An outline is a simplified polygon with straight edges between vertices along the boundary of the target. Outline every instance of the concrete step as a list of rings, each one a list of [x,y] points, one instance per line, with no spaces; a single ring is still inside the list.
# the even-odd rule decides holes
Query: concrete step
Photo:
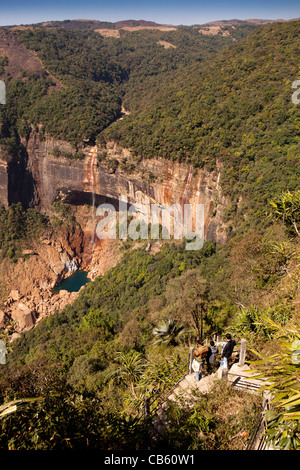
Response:
[[[228,372],[228,382],[230,382],[235,389],[243,390],[256,393],[260,391],[261,386],[267,382],[261,378],[257,378],[257,374],[253,373],[251,369],[248,365],[239,366],[238,364],[233,364],[233,365]]]
[[[180,395],[184,396],[191,397],[196,393],[194,392],[208,393],[212,388],[214,384],[215,378],[215,374],[211,374],[202,378],[198,382],[195,378],[195,374],[193,373],[187,375],[184,380],[180,382],[176,388],[168,398],[170,400],[175,400]]]

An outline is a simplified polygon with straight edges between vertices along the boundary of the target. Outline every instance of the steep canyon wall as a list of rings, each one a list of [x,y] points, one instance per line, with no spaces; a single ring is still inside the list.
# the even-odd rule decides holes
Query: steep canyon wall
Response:
[[[96,237],[92,246],[95,227],[93,217],[92,205],[108,202],[118,207],[119,197],[127,198],[128,203],[155,204],[165,208],[174,204],[191,204],[194,209],[197,204],[203,204],[205,224],[204,231],[205,239],[213,239],[222,244],[226,239],[226,228],[222,221],[222,215],[227,203],[223,196],[219,182],[222,169],[210,173],[203,169],[195,171],[191,165],[159,159],[136,161],[127,149],[119,148],[113,141],[103,148],[85,146],[81,160],[71,159],[61,155],[75,153],[70,144],[47,137],[41,141],[36,133],[32,131],[28,140],[23,140],[24,150],[23,160],[7,163],[0,158],[0,202],[7,208],[11,203],[20,201],[26,206],[36,207],[47,213],[53,210],[53,201],[64,201],[72,204],[79,225],[70,232],[63,231],[46,235],[27,251],[25,258],[21,257],[16,264],[3,260],[1,267],[6,276],[1,290],[8,293],[0,299],[4,306],[0,313],[0,328],[12,321],[17,322],[15,337],[34,326],[37,322],[75,299],[77,294],[64,291],[53,295],[52,286],[71,273],[75,265],[87,270],[91,279],[104,273],[122,258],[119,240],[100,240]],[[151,250],[159,249],[159,242],[152,244]]]
[[[105,149],[94,147],[87,147],[83,148],[84,158],[79,160],[55,155],[55,149],[61,155],[75,152],[68,143],[49,138],[40,141],[37,134],[32,132],[28,141],[23,141],[27,154],[26,167],[23,171],[27,174],[19,178],[21,186],[25,182],[29,189],[28,173],[32,175],[32,205],[47,211],[55,200],[62,200],[76,205],[91,204],[92,194],[96,194],[96,203],[103,201],[117,201],[120,196],[126,197],[129,204],[140,203],[146,204],[153,203],[165,207],[175,204],[190,204],[194,207],[198,204],[204,204],[205,230],[205,239],[214,239],[222,244],[226,238],[225,228],[222,222],[222,215],[226,201],[222,194],[219,182],[221,168],[216,172],[208,172],[204,169],[194,170],[191,165],[159,159],[143,160],[138,162],[131,157],[129,150],[120,148],[113,142],[109,143]],[[16,197],[12,198],[9,188],[16,185],[13,174],[4,162],[0,162],[0,201],[7,207],[10,202],[16,202]],[[28,197],[29,190],[23,191],[19,188],[20,199]],[[106,152],[106,158],[99,162],[96,155]],[[113,170],[111,164],[113,160],[118,161]]]

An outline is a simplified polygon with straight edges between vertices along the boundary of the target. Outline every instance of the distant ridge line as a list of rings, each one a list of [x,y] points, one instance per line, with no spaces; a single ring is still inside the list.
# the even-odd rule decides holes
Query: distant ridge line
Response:
[[[81,29],[87,29],[94,30],[102,28],[114,29],[116,30],[126,28],[140,27],[141,28],[157,28],[161,27],[170,28],[177,28],[181,26],[187,26],[191,27],[202,26],[234,26],[246,24],[258,25],[264,25],[274,23],[284,22],[299,21],[300,18],[295,18],[291,19],[248,19],[242,20],[238,19],[222,20],[217,20],[205,23],[196,23],[192,25],[188,25],[180,24],[181,25],[163,24],[157,23],[153,21],[128,19],[115,22],[104,21],[92,19],[56,20],[46,21],[37,23],[13,25],[0,26],[0,28],[12,28],[16,29],[23,28],[43,27],[47,29],[56,28],[62,28],[74,30]]]
[[[272,23],[285,22],[296,21],[300,20],[300,18],[295,18],[286,20],[282,19],[249,19],[241,20],[239,19],[221,20],[212,21],[207,23],[202,24],[202,25],[213,26],[220,26],[241,25],[247,23],[259,25],[263,25]]]

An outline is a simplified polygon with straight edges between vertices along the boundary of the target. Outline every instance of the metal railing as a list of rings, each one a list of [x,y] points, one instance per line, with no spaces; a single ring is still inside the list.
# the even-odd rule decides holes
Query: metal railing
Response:
[[[136,423],[142,419],[147,417],[151,417],[167,400],[177,386],[188,374],[192,372],[192,363],[194,356],[193,354],[195,349],[194,347],[190,347],[189,353],[184,358],[164,381],[164,383],[148,397],[145,398],[143,404],[140,408],[136,417]],[[222,344],[218,342],[215,344]],[[206,339],[206,343],[208,342]]]
[[[237,377],[231,382],[231,386],[237,390],[255,392],[259,393],[261,389],[265,382],[263,379],[254,378],[255,382],[251,381],[251,376],[247,377],[243,377],[237,374],[232,373],[229,371],[228,375],[230,375],[230,377]]]
[[[161,407],[164,402],[166,401],[173,391],[177,386],[185,377],[189,372],[190,354],[188,354],[178,365],[165,380],[165,382],[148,398],[148,402],[146,411],[151,415],[155,413],[157,409]]]
[[[266,450],[266,430],[265,411],[270,410],[270,402],[268,398],[264,398],[262,409],[260,415],[253,432],[247,445],[246,450]]]
[[[167,400],[178,385],[188,374],[192,372],[192,364],[194,348],[190,348],[189,354],[182,360],[165,380],[163,384],[148,397],[145,398],[143,406],[140,408],[135,420],[135,424],[139,423],[142,419],[151,418],[158,411]],[[266,450],[266,439],[265,434],[266,430],[265,411],[270,410],[270,400],[268,397],[264,397],[262,408],[254,429],[245,450]],[[261,385],[258,383],[252,383],[239,376],[236,374],[232,374],[238,377],[230,384],[235,388],[246,391],[259,392]],[[261,381],[256,379],[256,382],[260,382]]]

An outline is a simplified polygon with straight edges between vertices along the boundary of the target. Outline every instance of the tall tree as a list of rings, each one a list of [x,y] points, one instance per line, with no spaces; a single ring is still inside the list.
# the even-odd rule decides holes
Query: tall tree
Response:
[[[173,314],[177,318],[183,322],[192,323],[192,324],[196,331],[198,338],[202,338],[204,330],[204,319],[207,311],[208,301],[208,289],[206,281],[201,275],[199,269],[193,269],[182,274],[182,277],[171,279],[167,286],[165,295],[167,300],[168,305],[167,310]]]

